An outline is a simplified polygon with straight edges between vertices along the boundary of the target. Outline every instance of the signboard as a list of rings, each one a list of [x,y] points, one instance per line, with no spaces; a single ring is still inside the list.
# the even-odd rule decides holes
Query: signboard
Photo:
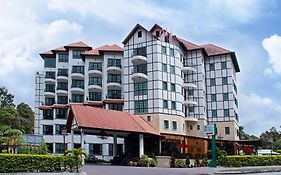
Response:
[[[204,128],[204,135],[209,135],[207,136],[215,135],[215,125],[213,124],[209,125],[205,125]]]

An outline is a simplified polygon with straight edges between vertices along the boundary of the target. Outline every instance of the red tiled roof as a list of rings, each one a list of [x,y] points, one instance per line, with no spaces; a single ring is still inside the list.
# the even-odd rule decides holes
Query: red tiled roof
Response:
[[[64,109],[69,107],[69,105],[67,104],[52,104],[54,105],[46,106],[40,106],[37,108],[43,110],[54,109]]]
[[[51,51],[52,50],[48,51],[38,54],[43,58],[46,56],[53,56],[55,54]]]
[[[186,48],[188,50],[198,49],[203,48],[191,42],[185,40],[181,38],[175,37],[179,42],[183,42],[182,43]]]
[[[81,54],[84,55],[100,55],[102,51],[103,52],[123,52],[123,48],[122,48],[119,46],[115,44],[111,45],[105,45],[94,49],[89,51],[87,51]]]
[[[88,46],[88,45],[81,41],[73,43],[72,43],[63,47],[66,49],[71,48],[83,48],[92,49],[92,47]]]
[[[67,50],[64,48],[64,46],[60,47],[57,48],[52,50],[52,52],[60,52],[61,51],[62,52]]]
[[[87,105],[92,105],[99,106],[103,106],[103,103],[100,101],[86,101],[82,104]]]
[[[134,115],[127,112],[123,112],[119,111],[109,110],[87,106],[76,104],[72,104],[70,108],[71,109],[71,113],[67,120],[67,127],[69,130],[74,116],[77,123],[78,127],[83,128],[101,129],[105,130],[122,131],[127,132],[142,133],[146,133],[156,135],[160,135],[160,133],[150,126],[145,120],[138,116],[134,116]]]
[[[206,51],[209,57],[211,55],[223,54],[230,53],[232,52],[228,50],[212,44],[204,44],[206,45],[201,45],[201,47],[205,48]]]
[[[124,104],[124,100],[122,99],[105,99],[104,101],[103,99],[103,103],[112,104]]]

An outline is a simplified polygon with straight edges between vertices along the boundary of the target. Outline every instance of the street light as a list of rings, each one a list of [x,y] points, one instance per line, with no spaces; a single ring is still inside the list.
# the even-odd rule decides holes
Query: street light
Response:
[[[64,152],[64,156],[66,155],[66,151],[65,153],[66,149],[66,142],[65,137],[66,139],[67,131],[65,127],[64,127],[61,132],[63,136],[63,142]]]

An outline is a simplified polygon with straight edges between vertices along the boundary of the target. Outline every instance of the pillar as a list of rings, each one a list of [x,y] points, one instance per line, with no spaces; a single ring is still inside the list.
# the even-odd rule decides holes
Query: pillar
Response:
[[[113,157],[116,157],[117,155],[117,135],[115,134],[113,134]]]
[[[144,156],[144,138],[143,134],[139,134],[139,156],[140,158],[143,154]]]
[[[159,155],[161,155],[162,151],[161,150],[162,146],[161,141],[161,137],[159,137]]]
[[[84,145],[85,137],[84,139],[85,135],[84,137],[84,132],[81,128],[80,132],[81,134],[80,135],[80,139],[81,147],[84,151],[85,147],[84,149]]]
[[[70,145],[71,149],[74,149],[74,131],[75,130],[71,129],[71,147]]]

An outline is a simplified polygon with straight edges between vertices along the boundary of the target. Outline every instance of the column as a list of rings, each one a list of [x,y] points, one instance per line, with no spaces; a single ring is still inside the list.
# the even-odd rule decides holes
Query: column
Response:
[[[81,128],[80,131],[80,138],[81,148],[84,149],[85,149],[84,147],[84,143],[85,139],[84,136],[84,132]]]
[[[144,138],[143,134],[139,134],[139,156],[140,158],[143,154],[144,156]]]
[[[161,141],[161,137],[159,137],[159,155],[161,155],[161,148],[162,146]]]
[[[113,134],[113,157],[116,157],[117,155],[117,134]]]
[[[73,149],[74,149],[74,131],[75,130],[71,129],[71,142],[70,146],[71,144],[70,148]]]

